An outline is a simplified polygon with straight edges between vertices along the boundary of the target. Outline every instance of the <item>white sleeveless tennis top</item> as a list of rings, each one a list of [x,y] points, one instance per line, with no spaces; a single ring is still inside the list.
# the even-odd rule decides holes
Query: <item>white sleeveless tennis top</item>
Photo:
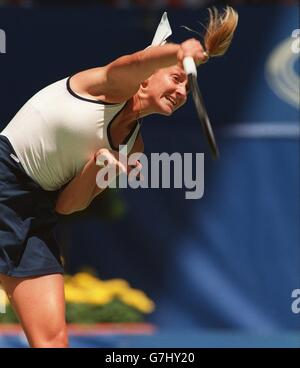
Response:
[[[110,133],[110,125],[115,117],[125,107],[126,102],[119,104],[109,104],[79,96],[72,91],[69,84],[69,78],[65,78],[44,88],[36,94],[24,105],[1,133],[9,139],[26,173],[45,190],[53,191],[59,189],[81,171],[91,156],[100,148],[117,149],[113,145]],[[127,152],[131,151],[139,131],[140,125],[137,121],[135,126],[122,144],[127,144]]]

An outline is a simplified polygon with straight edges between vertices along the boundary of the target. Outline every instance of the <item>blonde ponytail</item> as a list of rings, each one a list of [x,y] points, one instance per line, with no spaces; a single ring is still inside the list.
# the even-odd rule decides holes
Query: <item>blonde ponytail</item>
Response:
[[[204,43],[205,49],[209,57],[220,56],[224,55],[229,47],[233,37],[238,21],[238,13],[231,7],[228,6],[221,12],[215,7],[209,9],[209,22],[206,28],[206,32],[204,36]]]

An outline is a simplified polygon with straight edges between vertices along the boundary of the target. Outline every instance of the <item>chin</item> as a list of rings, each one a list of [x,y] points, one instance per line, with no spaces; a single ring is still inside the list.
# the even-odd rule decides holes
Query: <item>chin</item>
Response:
[[[164,105],[166,104],[161,104],[160,106],[160,110],[159,114],[166,116],[171,116],[173,114],[174,110],[168,106]]]
[[[157,114],[161,115],[166,116],[170,116],[174,113],[172,112],[161,111]]]

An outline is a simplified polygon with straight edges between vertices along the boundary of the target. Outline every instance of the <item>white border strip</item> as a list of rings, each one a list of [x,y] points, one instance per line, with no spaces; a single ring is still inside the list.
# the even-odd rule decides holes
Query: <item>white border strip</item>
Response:
[[[233,124],[226,127],[220,130],[221,134],[225,137],[234,138],[279,138],[300,139],[300,123],[294,122],[284,123],[251,123]]]

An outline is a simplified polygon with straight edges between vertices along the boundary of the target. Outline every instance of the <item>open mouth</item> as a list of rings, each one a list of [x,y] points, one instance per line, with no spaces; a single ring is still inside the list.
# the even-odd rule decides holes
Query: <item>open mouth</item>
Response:
[[[167,101],[171,103],[172,107],[176,107],[176,100],[170,96],[164,96]]]

